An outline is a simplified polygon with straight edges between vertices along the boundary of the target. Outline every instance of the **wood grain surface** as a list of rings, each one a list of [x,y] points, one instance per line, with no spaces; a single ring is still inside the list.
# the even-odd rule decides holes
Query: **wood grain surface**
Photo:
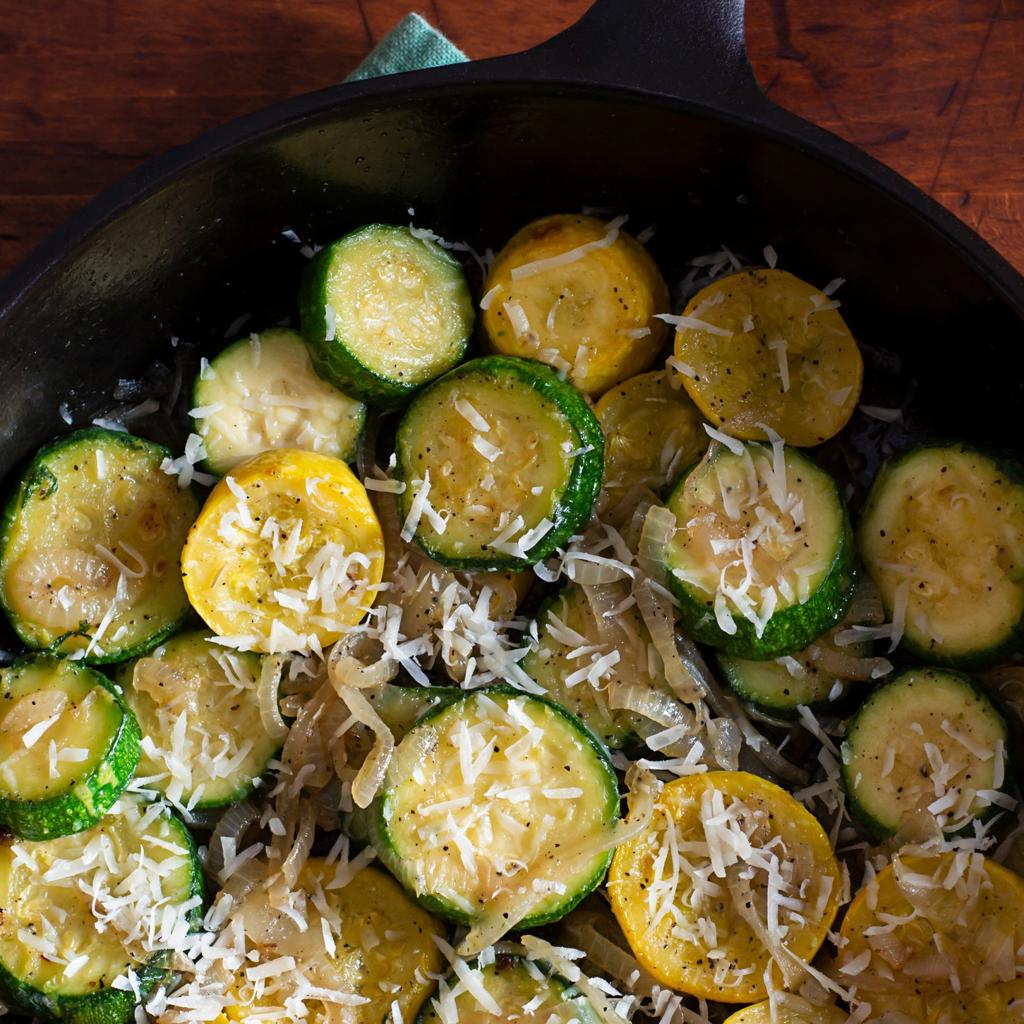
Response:
[[[285,97],[333,84],[344,77],[405,12],[417,9],[474,58],[512,52],[539,43],[579,18],[590,0],[217,0],[0,0],[0,274],[11,268],[31,247],[87,200],[144,159],[223,121]],[[932,193],[1024,270],[1024,0],[747,0],[747,44],[758,79],[776,102],[855,142]]]

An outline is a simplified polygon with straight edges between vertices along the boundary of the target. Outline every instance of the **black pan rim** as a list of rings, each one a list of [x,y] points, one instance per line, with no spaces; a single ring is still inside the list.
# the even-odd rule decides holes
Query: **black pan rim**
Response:
[[[150,158],[98,194],[41,242],[0,282],[0,329],[22,298],[38,286],[67,259],[126,210],[150,198],[182,176],[233,150],[282,135],[301,124],[328,118],[342,109],[354,114],[380,106],[407,103],[416,98],[486,92],[579,97],[597,102],[614,101],[673,110],[749,131],[769,141],[795,149],[897,203],[940,238],[1024,320],[1024,276],[975,231],[906,178],[856,146],[759,96],[757,102],[725,111],[699,100],[689,100],[635,87],[610,85],[550,73],[525,75],[515,56],[435,68],[332,86],[277,102],[209,129],[192,140]]]

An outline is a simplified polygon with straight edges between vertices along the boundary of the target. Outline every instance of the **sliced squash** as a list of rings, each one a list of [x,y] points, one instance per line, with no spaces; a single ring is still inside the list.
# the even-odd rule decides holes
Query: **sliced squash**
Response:
[[[197,374],[193,387],[192,419],[207,451],[206,467],[220,476],[245,459],[271,449],[294,448],[318,452],[347,461],[352,461],[367,417],[363,403],[349,397],[315,374],[308,349],[297,331],[275,327],[232,343]]]
[[[433,559],[449,567],[468,570],[516,570],[532,565],[551,554],[587,521],[600,487],[603,459],[603,439],[599,425],[582,394],[539,362],[493,355],[465,363],[426,388],[408,408],[398,428],[396,439],[397,472],[407,486],[398,499],[406,537],[414,534],[417,544]]]
[[[611,507],[632,488],[645,487],[657,493],[700,459],[709,444],[700,413],[684,391],[673,387],[667,370],[658,370],[633,377],[608,390],[597,403],[595,411],[605,438],[604,504]]]
[[[654,315],[668,309],[668,292],[661,274],[643,247],[621,229],[621,222],[607,223],[585,215],[559,214],[542,218],[521,229],[499,253],[484,285],[486,307],[482,320],[490,347],[495,352],[540,360],[565,373],[582,392],[596,397],[615,384],[650,367],[666,338],[667,326]]]
[[[76,431],[41,449],[27,468],[5,510],[0,535],[0,602],[23,642],[32,649],[50,648],[61,654],[73,654],[95,664],[116,662],[146,651],[175,630],[189,611],[176,564],[198,506],[190,490],[179,490],[175,478],[161,471],[161,463],[171,455],[165,448],[126,433],[96,428]]]
[[[0,822],[20,838],[41,841],[75,833],[96,825],[132,779],[140,754],[139,724],[107,677],[78,663],[40,654],[22,658],[0,673]]]
[[[350,627],[358,623],[374,600],[383,572],[384,550],[380,524],[363,486],[343,462],[317,453],[283,449],[264,453],[237,466],[214,487],[188,537],[182,556],[182,574],[192,606],[227,646],[267,653],[318,651],[336,641]]]
[[[866,568],[877,584],[889,614],[903,625],[902,644],[928,662],[966,668],[993,663],[1017,650],[1024,636],[1024,470],[1014,463],[987,455],[961,443],[914,449],[885,464],[872,485],[858,529],[860,551]]]
[[[705,417],[735,437],[750,440],[768,439],[767,426],[791,445],[807,448],[824,442],[842,430],[856,407],[862,386],[863,363],[857,344],[836,308],[839,303],[794,275],[778,269],[744,270],[712,282],[690,300],[676,330],[675,351],[685,387]]]
[[[344,1007],[346,1024],[378,1024],[400,1020],[411,1022],[435,987],[434,979],[445,964],[435,939],[444,938],[444,928],[425,911],[416,906],[389,875],[374,867],[363,868],[350,884],[336,885],[337,866],[318,856],[309,859],[294,888],[293,902],[302,906],[306,927],[273,906],[262,889],[254,890],[241,910],[258,964],[269,964],[288,958],[297,966],[261,981],[258,965],[232,979],[231,996],[233,1001],[215,1021],[220,1024],[258,1019],[294,1019],[285,1009],[286,1000],[297,998],[306,1008],[310,1024],[322,1024],[337,1017],[328,1017],[322,1000],[302,992],[310,987],[345,992],[357,998]],[[300,985],[300,976],[307,978],[307,985]]]
[[[928,855],[900,855],[857,893],[841,924],[837,978],[852,991],[854,1005],[870,1003],[872,1018],[895,1011],[921,1024],[993,1024],[1024,1020],[1024,979],[1018,966],[1017,952],[1024,941],[1024,879],[977,852],[952,852]]]
[[[728,1017],[723,1024],[844,1024],[848,1019],[848,1014],[841,1011],[833,1004],[825,1005],[816,1005],[795,997],[784,995],[782,1005],[776,1005],[774,1012],[769,1001],[761,1002],[744,1008]]]
[[[802,975],[800,964],[812,960],[824,940],[839,906],[841,883],[840,870],[828,838],[816,819],[784,789],[747,772],[712,772],[680,778],[665,786],[649,828],[616,849],[607,886],[612,909],[639,963],[662,984],[695,996],[733,1004],[766,998],[765,973],[770,967],[779,985],[785,980],[797,984]]]
[[[159,947],[166,942],[181,942],[184,934],[198,925],[202,915],[203,876],[198,853],[188,830],[168,809],[125,795],[94,829],[44,842],[7,842],[0,847],[0,996],[40,1020],[85,1024],[128,1024],[135,1019],[136,996],[127,971],[134,971],[136,989],[144,995],[157,984],[170,982],[170,955]]]
[[[517,956],[500,954],[484,967],[473,961],[466,967],[474,983],[470,989],[456,973],[446,979],[445,987],[421,1012],[415,1024],[446,1024],[455,1020],[460,1024],[492,1024],[496,1022],[514,1021],[518,1024],[599,1024],[601,1019],[587,998],[563,978],[551,972],[545,965]]]
[[[677,484],[666,504],[675,516],[677,528],[664,550],[668,581],[678,599],[680,616],[685,629],[695,638],[737,657],[765,660],[801,650],[841,619],[854,592],[854,545],[847,511],[834,479],[796,448],[730,441],[728,445],[715,443],[701,462]]]
[[[281,739],[269,736],[262,721],[258,693],[262,661],[256,654],[230,651],[212,642],[211,634],[202,629],[177,634],[145,657],[120,665],[115,677],[123,688],[124,700],[135,713],[143,734],[142,753],[137,773],[147,789],[164,794],[177,805],[184,805],[190,810],[207,810],[240,801],[254,789],[281,745]]]

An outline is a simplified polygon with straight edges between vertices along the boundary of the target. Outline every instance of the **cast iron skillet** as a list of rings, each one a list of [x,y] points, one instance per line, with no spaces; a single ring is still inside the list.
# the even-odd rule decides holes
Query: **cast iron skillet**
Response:
[[[513,231],[535,215],[587,205],[629,212],[633,231],[657,220],[654,253],[671,281],[686,257],[726,243],[754,260],[769,241],[786,266],[819,284],[843,275],[843,311],[862,343],[899,352],[905,373],[918,379],[917,407],[938,432],[1011,442],[1022,394],[1016,364],[1024,316],[1024,281],[988,245],[909,183],[849,145],[774,106],[758,89],[744,53],[742,0],[598,0],[580,23],[546,44],[517,56],[335,87],[286,102],[237,120],[148,163],[101,196],[36,250],[0,288],[0,477],[44,440],[64,429],[57,405],[66,398],[80,424],[107,402],[113,383],[170,354],[170,334],[206,345],[222,344],[225,328],[242,313],[250,313],[249,330],[291,315],[302,255],[280,232],[291,227],[305,239],[323,242],[364,221],[402,221],[414,205],[417,223],[481,247],[499,247]]]

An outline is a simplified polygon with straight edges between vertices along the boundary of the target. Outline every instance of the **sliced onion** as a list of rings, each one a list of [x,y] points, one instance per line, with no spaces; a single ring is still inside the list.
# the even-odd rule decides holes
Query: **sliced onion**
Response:
[[[247,861],[226,879],[219,895],[230,896],[236,905],[259,884],[265,880],[268,863],[264,858],[258,857]]]
[[[807,648],[808,657],[819,671],[845,681],[866,681],[876,679],[891,672],[893,668],[892,664],[888,659],[881,657],[858,657],[844,653],[826,644],[814,644]]]
[[[235,839],[237,849],[241,849],[241,841],[245,833],[259,816],[259,810],[250,797],[239,803],[228,807],[221,815],[212,833],[208,844],[207,869],[208,873],[218,877],[224,865],[223,839]]]
[[[289,890],[294,888],[300,874],[308,859],[314,840],[317,811],[316,806],[312,800],[303,800],[293,843],[290,851],[281,866],[281,874]]]
[[[628,949],[628,944],[614,922],[608,920],[600,914],[589,911],[577,911],[564,919],[560,932],[565,941],[586,953],[588,962],[593,968],[617,981],[626,990],[642,998],[652,998],[661,987],[658,981],[642,967]]]
[[[809,778],[807,772],[785,759],[772,742],[753,726],[741,703],[732,691],[719,683],[710,672],[704,659],[694,643],[678,632],[676,638],[683,664],[706,687],[706,700],[719,717],[717,721],[719,730],[733,722],[754,756],[767,770],[780,779],[795,785],[804,786]]]
[[[717,718],[707,722],[706,729],[709,738],[710,752],[715,762],[721,768],[725,770],[734,771],[739,769],[739,758],[743,740],[742,734],[736,722],[728,718]]]
[[[844,622],[862,625],[881,625],[885,620],[885,612],[880,594],[874,582],[863,575],[859,581],[850,604],[844,617]]]
[[[339,696],[343,689],[351,687],[363,689],[381,686],[395,678],[398,673],[399,664],[384,656],[384,650],[380,641],[362,632],[353,632],[333,645],[327,664],[328,678]]]
[[[676,516],[664,505],[654,504],[648,509],[640,535],[638,554],[638,563],[643,571],[652,578],[659,579],[663,577],[665,572],[665,559],[667,547],[674,536],[677,528]]]
[[[595,562],[580,558],[576,559],[569,557],[565,560],[568,578],[579,584],[594,587],[603,586],[621,581],[624,575],[623,570],[614,565]]]
[[[358,807],[364,809],[370,805],[382,784],[395,747],[393,735],[361,691],[343,686],[338,693],[355,718],[373,731],[375,737],[373,746],[357,773],[352,785],[352,801]]]
[[[279,702],[279,689],[284,661],[283,655],[268,655],[263,658],[257,688],[260,715],[264,730],[271,739],[282,739],[288,734],[288,728],[281,714]]]
[[[647,578],[638,582],[633,591],[637,605],[654,645],[661,659],[666,680],[677,697],[684,702],[693,703],[703,698],[704,694],[701,680],[688,670],[681,658],[676,641],[674,626],[675,620],[674,611],[668,598],[653,587]]]
[[[625,589],[620,586],[611,585],[614,581],[607,581],[603,584],[580,584],[588,603],[597,639],[602,643],[621,646],[623,638],[622,632],[617,628],[611,613],[626,595]],[[615,582],[621,577],[616,576]]]
[[[297,778],[302,771],[303,787],[310,789],[320,788],[328,783],[332,775],[331,768],[327,761],[322,738],[318,726],[327,699],[333,699],[333,691],[325,684],[299,709],[295,720],[288,733],[281,755],[284,777]],[[310,773],[303,770],[312,765],[314,770]]]

